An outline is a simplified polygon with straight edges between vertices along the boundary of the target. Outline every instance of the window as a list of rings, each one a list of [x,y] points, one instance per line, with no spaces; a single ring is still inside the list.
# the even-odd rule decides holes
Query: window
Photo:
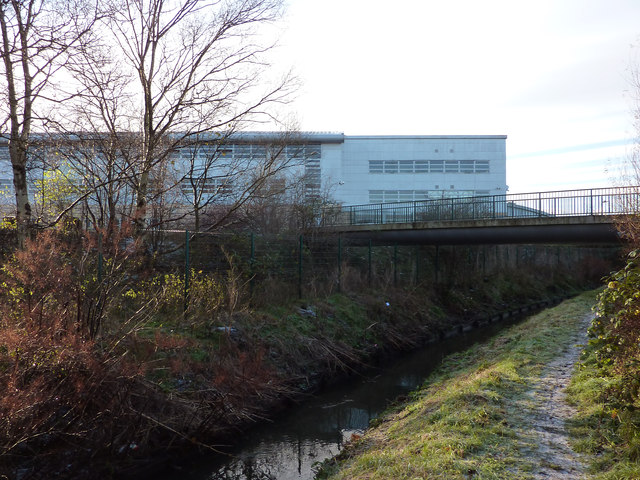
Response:
[[[415,173],[428,173],[429,171],[429,164],[430,162],[426,160],[416,160],[415,163]]]
[[[460,163],[460,172],[463,173],[474,173],[474,166],[475,162],[472,160],[461,160]]]
[[[369,173],[374,174],[388,174],[437,173],[463,173],[467,174],[480,173],[489,173],[489,160],[385,160],[369,160]]]
[[[398,198],[399,192],[396,190],[386,190],[383,192],[384,198],[384,203],[394,203],[398,202]]]
[[[477,161],[476,162],[475,169],[475,173],[489,173],[489,161],[487,160],[479,160]]]
[[[442,160],[433,160],[431,161],[430,162],[430,173],[442,173],[444,170],[444,161]]]
[[[433,200],[462,197],[471,197],[475,195],[479,195],[483,192],[489,193],[482,190],[478,191],[449,189],[451,190],[369,190],[369,204],[407,202],[429,200]]]
[[[410,160],[403,160],[399,162],[399,173],[414,173],[414,161]]]
[[[369,193],[369,203],[382,203],[384,202],[384,198],[383,191],[381,190],[370,190]]]
[[[321,144],[317,143],[318,144],[307,144],[305,147],[305,157],[308,158],[318,159],[321,158]]]
[[[250,158],[251,156],[251,145],[235,145],[234,152],[234,156],[237,158]]]
[[[379,174],[383,173],[383,161],[369,161],[369,173],[375,174]]]
[[[398,173],[398,161],[385,161],[384,164],[384,173],[389,174],[393,174]]]
[[[202,178],[186,179],[182,181],[181,190],[184,195],[191,196],[193,195],[194,184],[199,193],[210,195],[214,195],[227,196],[232,194],[233,190],[231,180],[227,177],[217,177],[215,178]]]
[[[445,163],[445,173],[459,173],[459,161],[457,160],[446,160]]]

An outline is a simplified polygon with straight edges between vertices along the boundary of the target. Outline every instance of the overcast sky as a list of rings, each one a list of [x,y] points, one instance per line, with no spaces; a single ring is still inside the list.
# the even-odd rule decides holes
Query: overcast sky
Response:
[[[302,130],[343,132],[348,135],[379,134],[507,134],[507,181],[510,193],[605,186],[620,183],[618,166],[628,155],[627,140],[633,137],[631,89],[628,70],[640,56],[640,30],[640,0],[482,0],[289,0],[279,50],[281,64],[289,64],[303,83],[293,107]]]

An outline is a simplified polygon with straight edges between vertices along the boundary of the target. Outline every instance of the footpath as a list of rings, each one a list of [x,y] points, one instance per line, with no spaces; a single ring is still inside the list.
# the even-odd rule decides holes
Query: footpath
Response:
[[[364,436],[351,444],[335,459],[326,463],[318,478],[343,479],[539,479],[586,479],[587,461],[572,450],[565,423],[575,413],[566,400],[565,391],[586,339],[586,332],[592,317],[591,308],[595,302],[595,292],[588,292],[533,316],[522,323],[512,327],[488,342],[447,358],[442,365],[411,398],[408,403],[395,407],[380,418]]]

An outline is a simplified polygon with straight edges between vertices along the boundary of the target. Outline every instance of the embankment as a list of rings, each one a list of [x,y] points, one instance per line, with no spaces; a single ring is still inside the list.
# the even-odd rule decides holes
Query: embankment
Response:
[[[414,392],[409,402],[393,408],[374,423],[374,427],[344,450],[336,459],[326,462],[320,478],[340,479],[437,478],[458,479],[481,478],[549,478],[543,475],[553,472],[553,478],[573,478],[581,465],[568,448],[562,451],[546,448],[539,418],[557,415],[562,402],[553,398],[553,385],[545,385],[542,379],[549,377],[550,369],[559,370],[558,358],[567,359],[563,364],[568,372],[577,357],[573,351],[579,334],[585,331],[595,299],[595,292],[588,292],[535,315],[483,344],[447,358],[442,365],[425,383],[424,387]]]
[[[38,414],[36,423],[20,418],[6,419],[0,473],[10,478],[119,478],[137,475],[151,465],[163,466],[157,459],[196,450],[204,451],[239,438],[239,432],[326,383],[393,354],[497,318],[501,314],[582,289],[587,281],[568,277],[517,274],[497,276],[461,288],[391,289],[363,294],[335,294],[327,298],[293,302],[283,306],[235,312],[224,324],[204,322],[184,325],[160,320],[151,321],[118,344],[107,358],[103,349],[82,342],[81,356],[57,345],[44,352],[42,345],[29,344],[40,363],[26,365],[19,389],[11,390],[11,401],[33,402],[28,407]],[[2,363],[7,379],[18,359],[8,356]]]

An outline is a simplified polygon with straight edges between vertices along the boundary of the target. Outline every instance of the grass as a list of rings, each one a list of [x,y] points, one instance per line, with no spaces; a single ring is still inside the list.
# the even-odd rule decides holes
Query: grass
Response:
[[[603,480],[640,479],[640,412],[636,409],[618,409],[607,400],[607,388],[619,380],[599,367],[595,361],[594,354],[590,348],[585,348],[580,367],[574,376],[568,389],[568,400],[576,406],[578,413],[568,424],[574,450],[590,455],[593,460],[590,466],[591,479]]]
[[[527,434],[520,409],[528,400],[526,394],[547,364],[571,343],[572,336],[595,301],[595,292],[588,292],[534,316],[484,344],[475,346],[464,352],[447,357],[442,365],[412,397],[409,403],[386,414],[375,422],[376,426],[344,451],[335,461],[326,462],[318,478],[343,479],[489,479],[528,479],[537,461],[528,454],[536,448]]]

